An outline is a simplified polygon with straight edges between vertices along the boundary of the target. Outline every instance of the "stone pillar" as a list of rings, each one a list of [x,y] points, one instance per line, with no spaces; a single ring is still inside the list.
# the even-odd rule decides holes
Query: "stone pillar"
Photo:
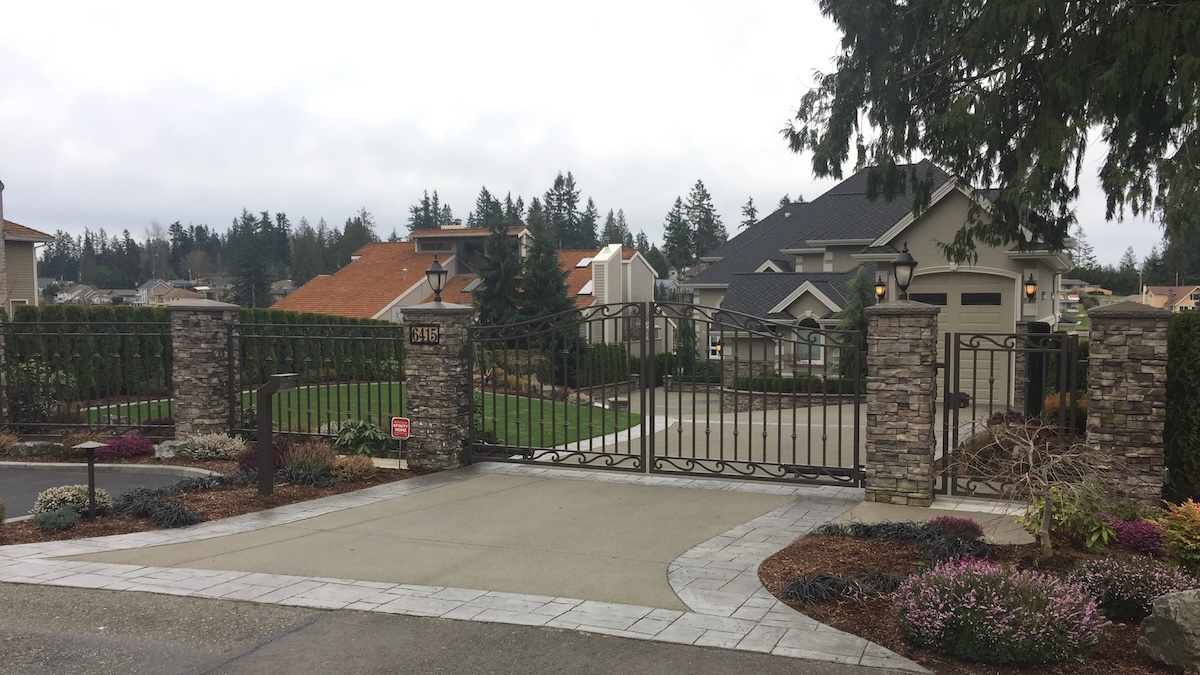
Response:
[[[229,433],[230,411],[229,390],[231,373],[235,381],[237,376],[236,352],[229,354],[229,329],[238,324],[240,306],[209,300],[189,300],[170,304],[166,307],[170,311],[173,365],[172,378],[175,405],[174,416],[177,437],[192,434]]]
[[[405,358],[405,377],[408,414],[411,420],[411,435],[407,443],[409,466],[414,469],[441,470],[457,468],[462,464],[466,445],[470,437],[470,410],[471,402],[468,362],[467,328],[475,311],[471,307],[445,303],[429,303],[404,309],[405,331],[411,337],[412,327],[420,325],[437,326],[438,344],[412,344],[410,339]]]
[[[1117,490],[1122,495],[1157,505],[1162,493],[1164,461],[1164,432],[1166,413],[1167,347],[1170,313],[1161,309],[1127,301],[1090,310],[1090,353],[1088,365],[1088,406],[1087,435],[1088,443],[1121,459],[1112,467]]]
[[[868,328],[866,395],[865,463],[866,481],[865,500],[913,506],[929,506],[933,499],[935,432],[935,405],[937,374],[937,318],[940,308],[906,300],[872,306],[866,309]]]

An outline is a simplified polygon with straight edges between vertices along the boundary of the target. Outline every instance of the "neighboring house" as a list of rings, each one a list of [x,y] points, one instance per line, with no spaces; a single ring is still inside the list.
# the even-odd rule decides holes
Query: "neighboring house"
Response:
[[[168,293],[173,290],[173,287],[165,281],[160,279],[152,279],[140,285],[137,289],[138,294],[133,304],[140,306],[160,306],[165,304],[164,296]]]
[[[867,173],[861,170],[810,202],[787,204],[703,257],[706,268],[680,285],[695,292],[697,304],[747,314],[765,322],[775,334],[786,338],[809,339],[812,330],[835,328],[849,292],[848,282],[863,267],[873,280],[882,279],[887,287],[886,301],[898,298],[891,265],[904,244],[918,263],[908,292],[911,299],[941,307],[938,321],[940,332],[1013,333],[1018,321],[1042,321],[1055,326],[1059,320],[1058,295],[1062,273],[1072,268],[1067,256],[1061,252],[980,246],[975,264],[947,263],[937,244],[949,241],[966,222],[973,201],[987,208],[987,194],[958,186],[951,176],[925,160],[914,167],[919,175],[934,179],[929,205],[918,217],[913,212],[911,195],[900,195],[891,201],[867,198]],[[793,359],[821,363],[820,351],[802,354],[778,354],[781,364]],[[1026,301],[1022,282],[1031,276],[1039,283],[1034,301]],[[720,336],[707,336],[710,358],[719,358],[722,352],[714,347]],[[797,343],[796,350],[810,351]]]
[[[291,279],[285,279],[272,282],[270,292],[271,301],[275,304],[279,300],[288,295],[296,289]]]
[[[1165,309],[1173,313],[1195,310],[1200,303],[1200,286],[1190,285],[1183,286],[1144,286],[1142,295],[1132,296],[1128,299],[1150,306]]]
[[[36,244],[53,242],[53,236],[11,221],[4,218],[3,197],[4,185],[0,182],[0,226],[3,236],[3,246],[0,250],[0,269],[3,273],[0,283],[0,304],[10,315],[14,306],[25,304],[38,305],[40,296],[38,282]]]
[[[232,287],[232,277],[209,277],[198,280],[194,288],[198,292],[202,294],[205,299],[221,301],[228,297]]]
[[[103,298],[99,290],[89,285],[81,284],[75,284],[64,288],[55,295],[55,304],[65,304],[84,305],[101,304],[108,301]]]
[[[408,242],[382,242],[369,244],[355,252],[350,263],[334,274],[316,277],[279,300],[273,308],[402,322],[404,308],[432,301],[433,294],[425,275],[435,256],[450,273],[442,296],[443,302],[472,305],[472,292],[481,284],[476,272],[489,231],[485,229],[448,228],[440,230],[415,231]],[[655,270],[639,252],[613,244],[598,250],[571,250],[558,252],[560,264],[568,273],[567,290],[579,308],[608,303],[653,301]],[[612,322],[592,336],[593,341],[614,341],[624,329]],[[528,229],[509,228],[523,253],[528,250]]]
[[[1083,280],[1070,278],[1062,278],[1060,285],[1060,289],[1064,291],[1077,293],[1078,295],[1095,294],[1112,295],[1112,291],[1089,283]]]
[[[160,304],[167,305],[186,300],[204,299],[201,293],[183,288],[172,288],[159,296]]]

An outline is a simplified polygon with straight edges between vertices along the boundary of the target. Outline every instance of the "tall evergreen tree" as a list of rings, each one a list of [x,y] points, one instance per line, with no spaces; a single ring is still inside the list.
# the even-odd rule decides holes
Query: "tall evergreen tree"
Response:
[[[573,176],[570,171],[565,176],[559,172],[551,189],[544,196],[544,214],[559,248],[573,249],[593,247],[595,235],[594,231],[588,236],[583,233],[580,226],[581,219],[578,207],[580,192],[576,187]]]
[[[1086,238],[1086,234],[1082,226],[1076,226],[1073,235],[1077,245],[1071,253],[1071,258],[1073,263],[1076,268],[1092,268],[1098,266],[1098,261],[1095,255],[1093,247],[1089,244]]]
[[[636,246],[624,214],[623,209],[618,209],[616,219],[616,224],[620,237],[620,242],[624,248],[632,249]]]
[[[695,257],[704,256],[727,241],[727,233],[713,205],[711,196],[703,184],[699,179],[691,191],[685,207],[685,214],[694,237]]]
[[[440,209],[436,189],[431,199],[428,191],[424,191],[421,200],[409,208],[408,226],[410,231],[436,229],[440,228]]]
[[[614,211],[610,209],[606,216],[601,238],[603,244],[617,243],[621,241],[621,235],[617,225]]]
[[[677,197],[674,205],[668,214],[664,226],[664,247],[663,252],[671,266],[678,270],[690,266],[695,258],[695,248],[693,244],[693,233],[684,215],[682,198]]]
[[[367,244],[380,241],[374,229],[374,220],[372,215],[363,208],[353,218],[347,219],[342,235],[337,248],[338,264],[339,268],[349,263],[354,252]]]
[[[752,226],[757,223],[757,209],[754,204],[752,196],[751,196],[741,210],[743,218],[740,224],[740,227],[744,228]]]
[[[269,303],[270,280],[268,273],[265,247],[262,242],[259,220],[249,210],[243,209],[241,216],[233,221],[228,233],[228,247],[231,253],[232,290],[233,302],[244,307],[266,307]]]
[[[313,278],[326,272],[323,248],[323,243],[318,240],[317,231],[302,217],[293,238],[292,281],[297,286],[302,285]]]
[[[599,215],[593,200],[589,197],[584,211],[579,218],[578,231],[580,244],[586,244],[584,248],[597,248],[597,228]]]
[[[654,269],[656,273],[657,278],[668,278],[671,266],[666,257],[655,245],[646,250],[643,254]]]
[[[538,200],[534,198],[531,202],[527,221],[532,237],[532,242],[523,267],[522,291],[520,296],[519,311],[522,319],[540,318],[568,311],[574,307],[573,300],[567,296],[567,271],[560,266],[554,232]]]
[[[481,190],[476,202],[475,209],[468,215],[467,226],[471,228],[484,228],[490,230],[505,222],[504,207],[484,186]]]
[[[506,194],[503,209],[503,214],[504,222],[510,227],[520,226],[524,224],[523,216],[524,208],[523,200],[519,196],[514,203],[510,192]]]
[[[522,264],[517,239],[508,233],[508,226],[500,212],[492,220],[489,235],[485,243],[483,258],[479,266],[480,285],[473,293],[473,305],[479,309],[479,322],[483,325],[501,325],[515,321],[518,315],[521,284]]]

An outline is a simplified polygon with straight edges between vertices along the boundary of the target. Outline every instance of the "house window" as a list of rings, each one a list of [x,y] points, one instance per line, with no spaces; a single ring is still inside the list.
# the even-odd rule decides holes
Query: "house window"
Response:
[[[963,293],[961,296],[961,306],[1000,306],[1002,303],[1001,293]]]
[[[811,318],[806,318],[800,322],[799,327],[795,330],[796,340],[794,344],[794,350],[795,360],[799,363],[807,363],[817,365],[823,364],[823,351],[824,335],[820,331],[819,324]]]
[[[30,303],[24,299],[14,299],[9,301],[9,312],[10,318],[13,313],[15,306],[22,305],[26,305]]]
[[[943,306],[947,305],[947,293],[909,293],[908,296],[910,300],[930,305]]]

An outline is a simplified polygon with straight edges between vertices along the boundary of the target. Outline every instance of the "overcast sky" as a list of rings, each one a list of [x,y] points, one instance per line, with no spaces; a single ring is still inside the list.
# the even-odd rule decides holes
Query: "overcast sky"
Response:
[[[375,215],[379,235],[406,231],[407,208],[432,189],[465,220],[482,185],[497,195],[539,196],[550,188],[557,171],[572,171],[585,202],[590,195],[601,212],[623,207],[631,228],[660,242],[662,223],[674,200],[703,179],[731,236],[737,232],[741,207],[751,195],[765,217],[784,194],[814,198],[834,182],[814,179],[808,157],[792,155],[779,134],[817,70],[830,70],[839,35],[812,0],[731,2],[455,2],[233,3],[7,3],[0,13],[0,164],[6,218],[43,231],[128,230],[141,240],[150,222],[207,224],[222,230],[245,208],[340,225],[361,207]],[[1092,167],[1077,211],[1100,260],[1115,263],[1127,245],[1143,258],[1160,239],[1159,227],[1143,222],[1107,223]]]

